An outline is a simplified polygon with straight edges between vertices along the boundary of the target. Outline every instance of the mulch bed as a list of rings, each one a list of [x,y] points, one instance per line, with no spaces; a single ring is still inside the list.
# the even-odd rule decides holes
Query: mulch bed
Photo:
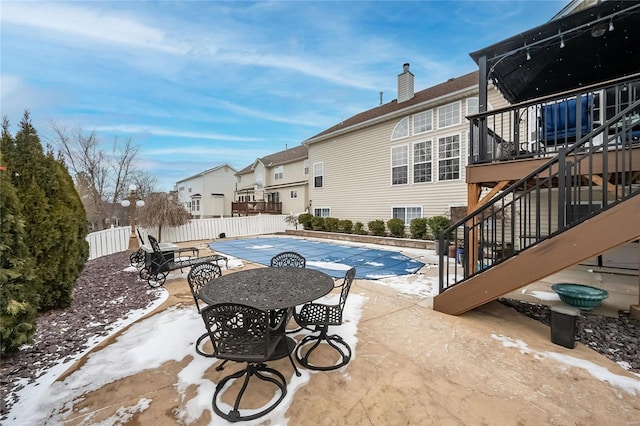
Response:
[[[636,373],[640,374],[640,321],[630,318],[628,311],[620,311],[618,318],[597,315],[582,311],[577,318],[576,327],[576,340],[601,354],[618,363],[624,364],[627,369]],[[511,299],[500,299],[499,301],[523,314],[550,327],[551,312],[549,306],[524,302]]]
[[[2,402],[0,409],[0,420],[4,420],[18,392],[23,388],[25,383],[32,383],[50,368],[61,362],[68,361],[88,348],[91,339],[97,336],[106,336],[112,331],[114,322],[126,319],[132,311],[146,308],[161,295],[160,291],[149,288],[146,282],[139,280],[138,273],[124,270],[129,266],[129,252],[122,252],[88,261],[73,290],[73,301],[67,309],[46,312],[37,319],[37,329],[31,345],[25,347],[17,354],[0,360],[0,395]]]

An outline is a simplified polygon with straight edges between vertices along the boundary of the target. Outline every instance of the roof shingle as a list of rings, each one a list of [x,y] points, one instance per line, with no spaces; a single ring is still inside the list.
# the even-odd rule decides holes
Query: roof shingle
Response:
[[[447,81],[415,93],[414,97],[406,101],[399,104],[396,99],[385,104],[355,115],[344,121],[309,138],[304,142],[308,142],[321,137],[379,117],[431,100],[435,99],[460,90],[479,84],[479,75],[478,70],[459,77],[450,79]]]

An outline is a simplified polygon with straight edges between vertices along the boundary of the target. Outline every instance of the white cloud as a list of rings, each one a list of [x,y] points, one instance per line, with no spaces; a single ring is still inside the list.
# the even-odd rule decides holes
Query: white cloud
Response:
[[[73,38],[82,37],[95,39],[110,43],[162,51],[170,53],[184,53],[189,49],[185,46],[170,44],[162,30],[141,23],[123,14],[73,5],[55,3],[3,2],[1,19],[4,24],[15,24],[49,30],[68,35]],[[95,6],[99,3],[91,3]]]
[[[261,138],[249,137],[202,132],[197,132],[181,130],[175,130],[152,126],[136,125],[107,125],[103,126],[88,126],[98,132],[117,132],[133,134],[147,134],[159,136],[167,136],[187,138],[215,140],[222,141],[249,142],[254,142],[261,141]],[[179,152],[183,152],[183,148],[180,148]],[[176,151],[167,151],[171,153]]]

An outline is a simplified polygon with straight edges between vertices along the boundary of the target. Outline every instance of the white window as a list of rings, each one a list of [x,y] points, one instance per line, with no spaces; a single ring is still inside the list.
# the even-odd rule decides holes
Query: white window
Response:
[[[199,212],[200,210],[200,199],[193,199],[191,205],[191,211],[195,212]]]
[[[297,198],[297,192],[296,190],[292,190],[290,193],[290,198]]]
[[[392,133],[391,140],[396,139],[403,138],[409,136],[409,117],[405,117],[396,125]]]
[[[459,101],[439,107],[438,108],[438,128],[442,128],[460,124],[460,108],[461,104]]]
[[[304,175],[308,175],[309,173],[309,166],[308,159],[305,159],[303,163],[303,171]]]
[[[476,97],[471,97],[473,98],[469,98],[466,100],[467,106],[467,115],[471,115],[476,114],[479,112],[479,99]]]
[[[314,188],[322,188],[323,186],[323,177],[324,173],[323,168],[323,163],[321,162],[317,162],[319,163],[314,163],[313,167],[314,177]]]
[[[413,143],[413,183],[423,183],[432,181],[432,141],[428,141]]]
[[[428,110],[430,111],[426,111],[413,115],[413,135],[426,132],[432,130],[432,110]]]
[[[180,186],[179,189],[179,191],[184,191],[185,187],[184,186]]]
[[[408,184],[408,145],[402,145],[404,146],[392,147],[391,151],[392,179],[392,185]]]
[[[455,180],[460,178],[460,135],[453,135],[440,138],[438,140],[438,175],[439,181]]]
[[[188,188],[188,192],[191,193],[192,192],[192,188],[190,188],[192,187]]]
[[[284,166],[280,165],[282,166],[276,166],[274,169],[274,176],[275,180],[283,179],[283,176]]]
[[[239,184],[242,180],[242,176],[238,176],[238,182]]]
[[[314,208],[314,216],[323,217],[330,217],[330,208]]]
[[[422,207],[393,207],[392,212],[393,218],[397,218],[403,220],[406,225],[410,225],[411,221],[416,218],[422,218]]]

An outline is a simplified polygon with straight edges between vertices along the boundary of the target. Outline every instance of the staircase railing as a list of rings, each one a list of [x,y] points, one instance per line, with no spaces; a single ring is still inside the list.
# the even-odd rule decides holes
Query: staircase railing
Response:
[[[439,241],[440,265],[440,293],[506,260],[510,257],[583,221],[595,214],[640,193],[640,173],[633,169],[633,155],[638,156],[640,144],[636,135],[640,127],[640,96],[634,95],[621,107],[619,102],[614,115],[569,146],[562,146],[557,149],[557,155],[536,170],[511,185],[476,210],[441,233]],[[460,254],[454,259],[447,256],[447,247],[451,244],[458,246]]]

